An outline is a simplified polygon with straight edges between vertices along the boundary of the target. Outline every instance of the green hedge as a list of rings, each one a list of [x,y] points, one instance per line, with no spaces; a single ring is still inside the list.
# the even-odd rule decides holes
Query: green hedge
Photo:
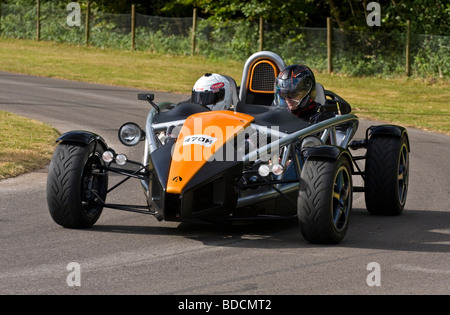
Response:
[[[372,33],[341,32],[335,28],[333,42],[333,67],[335,72],[356,76],[382,76],[405,75],[405,34],[397,33],[384,34],[377,29]],[[199,19],[197,25],[196,54],[215,59],[223,59],[244,60],[259,49],[258,21],[239,20],[222,23]],[[264,38],[264,49],[273,51],[283,57],[286,63],[304,63],[320,71],[327,71],[327,59],[326,28],[281,29],[276,25],[265,23]],[[147,16],[137,14],[136,33],[136,49],[153,51],[168,54],[187,55],[191,54],[192,44],[191,30],[192,26],[192,18],[167,18]],[[413,75],[421,77],[433,77],[448,78],[450,70],[450,36],[413,35],[411,53]],[[101,47],[119,49],[131,49],[131,14],[110,14],[99,12],[91,12],[89,44]],[[43,2],[41,6],[41,40],[85,44],[85,12],[81,15],[82,26],[69,27],[66,22],[69,11],[56,8],[49,2]],[[2,3],[0,35],[4,37],[32,39],[36,38],[36,7]]]

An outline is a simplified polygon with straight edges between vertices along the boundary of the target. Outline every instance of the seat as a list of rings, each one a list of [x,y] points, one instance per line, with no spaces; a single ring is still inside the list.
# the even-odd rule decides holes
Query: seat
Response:
[[[222,75],[229,81],[232,95],[232,102],[233,108],[236,108],[239,102],[238,88],[236,82],[232,77],[226,75]]]
[[[267,59],[263,59],[255,63],[252,68],[250,73],[248,85],[248,89],[245,101],[246,104],[271,105],[273,101],[274,95],[274,87],[275,79],[279,71],[276,66],[272,61]]]
[[[241,102],[247,105],[258,105],[269,106],[272,104],[274,96],[274,87],[275,79],[280,71],[285,67],[285,64],[281,57],[274,53],[269,51],[261,51],[254,54],[248,58],[244,66],[239,96]]]
[[[326,99],[324,87],[319,83],[316,82],[316,93],[315,102],[321,105],[325,105],[327,104]]]

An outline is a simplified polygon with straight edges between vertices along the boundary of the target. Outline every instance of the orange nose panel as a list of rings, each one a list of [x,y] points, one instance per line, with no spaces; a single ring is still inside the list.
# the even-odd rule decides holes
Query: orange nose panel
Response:
[[[181,194],[182,190],[186,185],[203,166],[226,142],[236,136],[236,134],[248,127],[254,118],[245,114],[228,111],[213,111],[209,112],[199,113],[188,117],[183,125],[174,148],[166,190],[169,193]]]

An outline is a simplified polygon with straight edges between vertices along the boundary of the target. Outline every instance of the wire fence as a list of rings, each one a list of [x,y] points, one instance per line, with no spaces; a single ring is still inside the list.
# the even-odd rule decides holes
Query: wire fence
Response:
[[[404,75],[406,66],[414,76],[448,78],[450,74],[450,36],[442,36],[410,34],[409,50],[406,50],[407,32],[382,33],[375,27],[373,32],[344,32],[336,28],[332,28],[332,48],[327,43],[327,28],[313,28],[281,29],[278,25],[264,22],[261,30],[259,21],[240,20],[219,24],[200,18],[173,18],[136,14],[111,14],[97,11],[91,12],[85,10],[79,14],[79,26],[69,26],[68,21],[70,11],[57,8],[50,4],[43,5],[38,9],[34,6],[19,6],[11,4],[0,4],[0,36],[7,38],[33,39],[77,44],[82,45],[87,44],[100,47],[118,49],[132,49],[170,54],[184,55],[197,54],[210,58],[244,60],[262,48],[279,54],[287,63],[303,63],[320,71],[328,71],[328,51],[332,49],[333,72],[354,75],[375,75],[379,76]],[[405,63],[409,57],[410,63]]]

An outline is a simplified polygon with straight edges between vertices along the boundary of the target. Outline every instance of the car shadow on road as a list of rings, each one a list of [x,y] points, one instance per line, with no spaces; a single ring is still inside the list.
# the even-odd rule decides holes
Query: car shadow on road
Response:
[[[366,209],[357,208],[353,210],[347,235],[341,243],[334,245],[321,245],[308,243],[302,236],[296,220],[282,220],[250,222],[232,225],[224,224],[218,225],[214,224],[174,223],[161,222],[161,227],[155,223],[150,226],[136,225],[97,225],[90,229],[92,231],[112,233],[126,233],[146,235],[175,235],[201,242],[207,246],[241,247],[258,248],[287,248],[338,247],[377,249],[401,251],[434,252],[450,252],[450,212],[426,210],[405,210],[401,216],[380,216],[370,215]]]
[[[450,212],[429,210],[416,210],[406,209],[400,216],[378,216],[368,214],[367,209],[354,209],[350,228],[344,241],[341,246],[352,247],[401,251],[432,252],[450,252]]]

